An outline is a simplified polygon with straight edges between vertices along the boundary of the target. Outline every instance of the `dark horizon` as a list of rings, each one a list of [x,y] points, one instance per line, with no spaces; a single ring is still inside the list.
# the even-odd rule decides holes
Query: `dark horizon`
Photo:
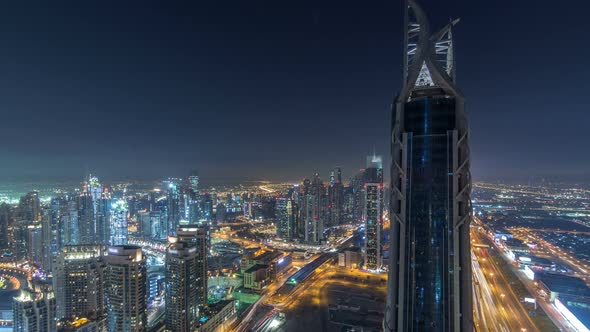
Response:
[[[513,185],[517,184],[521,185],[542,186],[563,184],[574,185],[587,185],[590,181],[590,176],[586,175],[566,175],[545,174],[541,175],[504,177],[494,177],[474,178],[473,182],[484,182]],[[217,177],[207,178],[200,177],[201,187],[205,187],[243,185],[248,185],[267,182],[272,183],[285,183],[300,184],[303,180],[312,178],[313,173],[309,175],[304,175],[298,178],[285,179],[251,178],[240,177],[232,178],[221,178]],[[76,179],[68,178],[29,178],[20,180],[16,179],[0,181],[0,190],[7,187],[14,187],[26,191],[35,189],[36,186],[51,185],[58,185],[77,187],[81,186],[84,180],[84,175]],[[117,178],[103,177],[99,176],[99,180],[103,185],[110,186],[115,184],[128,182],[134,185],[147,185],[152,184],[156,186],[160,184],[168,178],[181,178],[186,179],[188,175],[173,175],[160,176],[160,178],[135,178],[121,177]],[[329,179],[327,172],[320,173],[321,178],[326,184]],[[342,177],[346,185],[350,181],[350,176]],[[386,188],[390,184],[386,181]],[[389,175],[387,175],[385,180],[389,179]]]
[[[331,166],[341,165],[346,179],[363,166],[365,157],[375,149],[385,159],[384,169],[388,169],[391,104],[401,85],[402,2],[380,2],[360,7],[354,2],[302,2],[291,5],[263,2],[232,5],[181,3],[54,2],[33,7],[18,3],[3,4],[2,17],[4,47],[0,59],[3,68],[0,134],[1,140],[0,182],[60,179],[76,181],[89,171],[105,179],[162,179],[169,176],[186,176],[191,169],[199,169],[202,179],[230,179],[293,180],[311,176],[317,171],[325,179]],[[554,20],[554,6],[547,0],[530,5],[456,0],[446,2],[424,1],[435,30],[452,17],[462,17],[455,31],[458,86],[466,97],[471,134],[472,172],[475,180],[490,178],[524,178],[546,174],[590,178],[590,154],[584,153],[590,140],[588,102],[585,96],[589,68],[582,65],[590,54],[586,44],[566,53],[590,28],[582,10],[559,12],[563,20]]]

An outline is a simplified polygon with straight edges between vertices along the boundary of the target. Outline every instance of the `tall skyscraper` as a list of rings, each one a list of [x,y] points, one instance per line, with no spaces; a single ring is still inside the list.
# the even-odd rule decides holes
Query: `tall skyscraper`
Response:
[[[78,212],[78,208],[76,200],[67,200],[67,209],[66,216],[67,220],[66,220],[64,232],[66,241],[65,244],[68,245],[75,245],[79,243],[79,233]]]
[[[342,181],[341,167],[337,167],[332,169],[330,173],[330,180],[328,188],[328,200],[327,211],[328,217],[327,217],[329,226],[335,226],[339,225],[342,221],[343,216],[344,200],[344,187]]]
[[[68,202],[66,197],[62,196],[60,197],[56,197],[51,199],[50,207],[51,213],[51,221],[47,221],[56,225],[57,229],[57,243],[56,245],[58,253],[62,247],[68,243],[70,234],[70,229],[68,207]]]
[[[13,214],[10,205],[3,203],[0,206],[0,254],[3,254],[12,251],[13,243],[13,227],[14,223]]]
[[[207,256],[208,252],[209,232],[208,226],[186,225],[177,228],[176,232],[178,241],[186,243],[189,247],[195,247],[197,256],[196,260],[197,264],[197,279],[196,281],[199,304],[202,307],[207,306],[208,296],[207,280],[208,274]]]
[[[42,243],[43,259],[42,263],[43,269],[46,273],[51,273],[53,264],[53,260],[58,254],[61,248],[60,243],[60,228],[58,216],[53,213],[53,209],[44,207],[42,215],[42,235],[43,239]]]
[[[127,202],[123,199],[119,199],[111,202],[110,219],[111,223],[110,228],[110,239],[109,243],[114,246],[123,245],[127,244],[128,238],[128,225],[127,221],[128,215],[128,207]]]
[[[38,221],[41,216],[40,201],[38,196],[38,192],[34,191],[26,194],[25,196],[21,197],[18,207],[18,218],[22,220],[33,221]]]
[[[166,329],[175,332],[190,332],[194,330],[196,322],[198,318],[201,295],[200,290],[201,285],[200,280],[201,274],[199,270],[199,256],[197,252],[197,248],[194,244],[183,241],[178,241],[177,237],[169,237],[169,243],[166,252],[165,266],[166,284],[166,315],[165,319]]]
[[[55,262],[53,272],[53,281],[56,292],[57,306],[57,315],[58,319],[75,317],[86,318],[96,318],[103,317],[105,313],[105,301],[104,297],[105,287],[105,278],[104,247],[97,245],[80,245],[78,246],[65,246],[60,252]]]
[[[192,169],[191,174],[188,178],[190,188],[193,192],[198,193],[199,187],[199,178],[198,171]]]
[[[203,223],[208,225],[212,222],[211,221],[213,214],[213,203],[211,194],[207,193],[204,193],[200,198],[201,202],[200,215],[200,223]]]
[[[467,121],[464,109],[464,98],[455,85],[455,69],[453,55],[452,28],[459,20],[452,21],[436,33],[431,34],[425,13],[415,0],[407,0],[405,11],[405,38],[404,85],[395,103],[392,134],[391,199],[391,243],[386,316],[384,323],[384,331],[473,331],[469,229],[471,214],[470,197],[471,185]]]
[[[160,212],[162,211],[150,211],[150,219],[151,235],[153,239],[158,239],[162,240],[166,238],[166,229],[167,231],[166,225],[167,217]]]
[[[185,194],[186,194],[188,200],[185,207],[186,220],[188,220],[190,224],[195,224],[199,222],[201,215],[201,209],[199,187],[199,178],[197,170],[192,170],[188,178],[188,186]]]
[[[89,175],[83,184],[83,189],[80,195],[77,199],[78,209],[78,217],[79,239],[78,244],[95,244],[104,243],[106,222],[105,215],[105,208],[103,198],[103,187],[95,176]]]
[[[106,278],[108,287],[106,289],[108,331],[116,331],[135,332],[146,331],[147,327],[147,275],[146,258],[142,251],[141,247],[126,245],[109,246],[107,250],[106,263]]]
[[[312,244],[320,244],[324,239],[324,230],[326,214],[326,189],[317,172],[311,182],[307,178],[303,184],[303,195],[302,202],[301,219],[303,235],[302,239],[307,243]]]
[[[297,204],[299,207],[299,211],[297,221],[296,229],[297,235],[296,237],[302,241],[304,241],[306,237],[306,225],[309,219],[311,221],[311,202],[308,196],[311,186],[311,181],[308,179],[304,179],[302,185],[295,189],[297,190],[297,194],[293,194],[297,200]]]
[[[383,177],[382,160],[380,156],[373,155],[367,158],[367,167],[365,170],[365,178],[363,206],[363,218],[366,232],[364,250],[364,265],[366,269],[373,270],[380,270],[382,266],[382,245],[381,245],[383,214]]]
[[[42,222],[35,222],[28,225],[27,228],[27,237],[26,241],[27,245],[27,258],[29,262],[37,264],[42,264],[44,260],[43,250],[44,251],[43,245],[44,247],[42,228]]]
[[[110,192],[106,188],[101,193],[100,197],[93,203],[96,208],[95,212],[96,224],[96,242],[105,245],[109,243],[110,238],[111,216],[112,218],[111,209],[112,201]]]
[[[14,298],[13,303],[13,331],[18,332],[53,332],[57,331],[56,307],[56,302],[53,290],[50,284],[37,280],[33,280],[28,287],[22,289],[19,296]]]
[[[145,211],[139,211],[137,214],[136,219],[137,217],[138,228],[137,233],[142,236],[146,238],[150,238],[151,236],[151,222],[150,213],[151,212],[143,210]]]
[[[78,240],[77,244],[92,244],[96,243],[95,213],[93,199],[89,191],[84,191],[77,197],[78,215]]]
[[[295,231],[297,212],[297,206],[294,200],[289,198],[278,198],[275,205],[276,225],[276,232],[278,237],[287,240],[292,240],[295,235]]]
[[[167,216],[168,220],[167,225],[168,227],[167,234],[173,234],[180,221],[182,215],[181,210],[181,193],[180,180],[178,179],[171,178],[164,182],[167,188]]]
[[[351,199],[350,206],[352,219],[357,222],[362,220],[362,218],[364,207],[364,189],[365,177],[365,170],[361,168],[350,180],[350,191]]]
[[[216,207],[215,218],[215,220],[217,224],[222,223],[226,220],[225,219],[227,211],[226,205],[222,203],[218,203]]]
[[[12,251],[16,260],[29,260],[28,253],[29,229],[28,231],[29,222],[22,220],[17,220],[13,225],[13,244]]]
[[[92,200],[95,206],[94,207],[94,211],[97,211],[97,203],[102,196],[103,192],[103,187],[96,176],[89,175],[88,179],[84,185],[84,190],[88,192],[92,198]]]

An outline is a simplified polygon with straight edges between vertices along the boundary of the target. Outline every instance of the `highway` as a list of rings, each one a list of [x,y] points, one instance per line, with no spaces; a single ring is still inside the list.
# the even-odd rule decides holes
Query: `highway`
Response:
[[[478,259],[472,251],[472,265],[474,282],[473,283],[474,311],[474,318],[477,331],[495,331],[508,332],[510,331],[504,320],[496,318],[501,316],[500,315],[491,293],[490,287],[479,265]]]
[[[536,324],[532,319],[529,313],[532,309],[527,309],[521,301],[520,297],[514,292],[513,285],[520,280],[509,280],[498,266],[495,260],[486,248],[477,248],[473,253],[472,263],[474,279],[474,304],[476,307],[476,326],[479,325],[479,331],[540,331]],[[487,244],[479,232],[472,231],[472,243],[478,243]]]
[[[555,306],[545,300],[543,297],[539,296],[535,283],[526,277],[523,272],[516,269],[511,265],[512,263],[503,250],[496,245],[486,228],[479,218],[474,217],[474,225],[472,225],[472,239],[479,239],[475,242],[481,243],[483,239],[493,248],[494,248],[509,265],[517,278],[516,282],[520,282],[526,289],[532,298],[534,298],[537,304],[549,318],[555,326],[555,330],[564,331],[566,332],[575,331],[571,324],[560,314]],[[526,228],[514,228],[515,235],[523,240],[534,241],[533,234],[528,233]],[[554,252],[563,252],[558,248],[553,248]],[[474,229],[478,229],[478,231],[473,231]]]
[[[246,313],[246,315],[240,320],[239,324],[235,327],[234,331],[238,332],[249,331],[252,327],[252,323],[253,325],[252,319],[257,313],[257,311],[261,305],[266,305],[268,301],[287,281],[292,275],[287,274],[283,274],[274,282],[270,284],[268,288],[264,292],[262,296],[254,303],[251,306]]]
[[[522,271],[516,271],[514,272],[527,289],[535,298],[537,303],[554,323],[557,326],[563,331],[572,332],[576,330],[558,311],[554,305],[546,301],[543,297],[539,296],[535,282],[530,280]],[[533,241],[542,246],[548,245],[545,249],[557,260],[564,262],[576,271],[576,274],[587,277],[588,275],[574,265],[567,264],[570,261],[578,261],[559,248],[554,246],[535,235],[530,233],[528,229],[524,228],[517,228],[514,233],[516,236],[522,240]]]
[[[291,275],[287,274],[282,275],[266,289],[260,298],[246,311],[245,315],[233,331],[240,332],[249,331],[252,327],[252,320],[258,313],[259,308],[263,306],[270,305],[275,308],[282,308],[289,305],[298,294],[303,293],[311,284],[307,282],[310,278],[314,280],[317,278],[317,273],[323,271],[324,266],[337,256],[337,252],[328,252],[320,255],[316,258],[308,262],[298,271]],[[355,235],[353,235],[338,243],[338,248],[343,248],[349,245]],[[289,280],[291,284],[286,285]]]

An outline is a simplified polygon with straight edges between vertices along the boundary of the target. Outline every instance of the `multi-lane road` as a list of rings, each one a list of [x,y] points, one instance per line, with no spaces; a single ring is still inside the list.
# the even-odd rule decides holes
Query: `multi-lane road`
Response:
[[[509,279],[498,265],[494,258],[490,254],[488,249],[480,247],[473,249],[472,260],[472,264],[474,279],[474,298],[476,326],[479,326],[479,331],[540,331],[536,324],[531,317],[532,308],[527,308],[520,297],[515,293],[513,285],[521,281]],[[479,232],[472,231],[472,239],[474,244],[488,244]]]

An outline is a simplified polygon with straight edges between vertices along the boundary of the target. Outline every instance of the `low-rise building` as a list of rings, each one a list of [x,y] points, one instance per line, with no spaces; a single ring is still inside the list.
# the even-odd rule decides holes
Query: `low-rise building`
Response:
[[[590,289],[582,279],[561,274],[547,273],[539,273],[535,274],[539,287],[543,293],[547,295],[547,299],[549,302],[553,302],[557,296],[572,295],[586,297],[590,297]]]
[[[522,256],[518,256],[517,260],[519,264],[524,265],[528,265],[536,269],[551,269],[556,267],[556,264],[552,261],[546,258],[532,255],[520,255]]]
[[[513,238],[513,236],[510,232],[503,228],[498,228],[500,229],[494,229],[493,232],[492,230],[494,239],[498,244],[500,240],[505,241]]]
[[[360,248],[349,248],[351,249],[346,249],[338,254],[338,266],[350,269],[355,269],[361,267],[361,260],[362,254],[361,256]]]
[[[241,261],[241,273],[243,274],[252,267],[256,265],[268,265],[270,279],[275,280],[277,276],[286,271],[291,267],[292,262],[292,258],[291,254],[278,251],[268,251],[260,250],[251,255],[243,257]]]
[[[255,264],[248,269],[243,273],[244,281],[244,288],[253,290],[257,291],[261,291],[267,286],[271,283],[271,270],[269,265],[263,264]]]
[[[590,331],[590,296],[564,295],[559,295],[554,302],[556,309],[579,331]]]
[[[58,328],[58,332],[107,332],[107,326],[106,317],[101,317],[99,318],[73,318],[75,319],[61,321]]]
[[[508,250],[515,253],[515,255],[522,254],[527,254],[530,252],[530,248],[521,240],[514,238],[509,238],[503,242],[503,244],[507,249]]]
[[[217,332],[230,331],[231,326],[233,325],[236,319],[236,309],[234,300],[224,300],[210,305],[202,311],[201,315],[196,327],[195,332]]]

